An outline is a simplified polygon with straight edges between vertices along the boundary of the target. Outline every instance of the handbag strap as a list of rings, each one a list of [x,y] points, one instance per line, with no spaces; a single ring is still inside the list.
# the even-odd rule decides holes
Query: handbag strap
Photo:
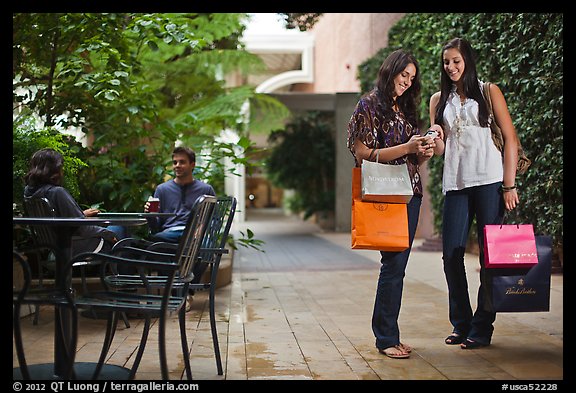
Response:
[[[490,94],[490,82],[484,82],[483,88],[484,92],[484,97],[486,101],[488,108],[488,109],[491,113],[493,112],[492,108],[492,104]]]
[[[489,113],[490,121],[493,122],[495,121],[492,103],[490,93],[490,87],[491,83],[489,82],[484,82],[483,88],[484,92],[484,97],[487,105],[487,109]]]

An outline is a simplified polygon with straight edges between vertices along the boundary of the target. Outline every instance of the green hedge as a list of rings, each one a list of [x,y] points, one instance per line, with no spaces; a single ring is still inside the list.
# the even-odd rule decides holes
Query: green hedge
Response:
[[[64,163],[63,167],[64,175],[64,185],[75,199],[78,199],[80,195],[78,174],[87,164],[78,157],[79,149],[78,144],[74,142],[67,136],[51,128],[47,128],[40,130],[36,130],[35,118],[28,115],[23,115],[13,120],[13,137],[12,141],[13,155],[13,212],[16,214],[22,213],[23,207],[24,177],[28,171],[31,157],[38,150],[44,148],[52,148],[59,152],[63,155]]]
[[[444,42],[458,36],[469,40],[477,53],[477,68],[480,80],[495,82],[504,93],[516,129],[526,153],[533,163],[527,173],[516,178],[521,202],[512,221],[534,224],[536,232],[551,235],[557,247],[562,247],[563,240],[563,14],[537,13],[517,13],[490,14],[484,13],[426,14],[413,13],[405,15],[389,32],[389,46],[380,50],[376,55],[360,65],[358,72],[363,92],[371,89],[382,61],[394,49],[403,48],[413,52],[420,64],[422,88],[421,120],[423,128],[429,125],[429,98],[439,87],[441,67],[441,48]],[[430,194],[435,217],[434,224],[436,231],[440,232],[442,205],[441,181],[443,160],[436,157],[429,162],[430,176],[427,187]]]

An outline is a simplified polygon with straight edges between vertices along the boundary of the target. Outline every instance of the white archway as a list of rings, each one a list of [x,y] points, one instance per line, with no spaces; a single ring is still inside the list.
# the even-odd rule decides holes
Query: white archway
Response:
[[[313,57],[314,43],[314,37],[306,33],[302,33],[295,35],[289,34],[285,35],[247,36],[245,40],[246,49],[250,52],[261,56],[272,55],[293,54],[300,55],[301,69],[288,70],[272,76],[257,86],[256,92],[261,93],[271,93],[282,87],[297,83],[311,83],[314,79]]]
[[[308,33],[296,31],[286,31],[282,33],[270,34],[246,34],[242,39],[247,51],[262,57],[264,61],[269,61],[280,66],[281,72],[275,74],[271,71],[270,76],[259,82],[255,90],[258,93],[271,93],[283,87],[298,83],[312,83],[314,79],[314,37]],[[225,182],[225,190],[227,194],[235,196],[238,201],[236,218],[238,222],[244,222],[246,205],[245,200],[245,191],[246,183],[244,167],[235,166],[235,172],[241,175],[227,178]],[[300,69],[291,69],[283,64],[283,60],[288,57],[294,62],[295,56],[299,58]],[[221,133],[222,140],[234,142],[238,137],[234,131],[226,130]],[[249,103],[244,109],[246,118],[249,118]],[[232,162],[227,162],[226,165],[232,166]]]

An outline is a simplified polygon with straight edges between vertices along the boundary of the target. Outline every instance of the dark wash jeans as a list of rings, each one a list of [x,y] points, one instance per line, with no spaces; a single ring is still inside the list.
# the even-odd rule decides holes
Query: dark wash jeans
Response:
[[[398,324],[398,318],[401,305],[403,286],[403,281],[407,264],[419,219],[422,196],[414,195],[411,200],[407,205],[409,234],[409,248],[400,252],[391,252],[381,251],[381,265],[377,288],[372,321],[372,329],[376,338],[376,348],[383,349],[400,344],[400,336]]]
[[[165,230],[153,234],[151,237],[152,242],[153,241],[160,241],[172,243],[179,243],[180,239],[181,238],[183,234],[183,230]]]
[[[485,311],[485,271],[483,261],[484,255],[483,246],[484,238],[483,229],[485,224],[498,224],[502,222],[504,207],[501,188],[501,182],[491,184],[471,187],[456,191],[450,191],[446,193],[444,201],[442,229],[444,272],[447,280],[449,300],[449,317],[454,332],[483,344],[490,344],[494,328],[493,323],[496,317],[495,313]],[[464,261],[465,250],[469,232],[474,218],[476,217],[479,249],[480,277],[476,311],[472,314]]]

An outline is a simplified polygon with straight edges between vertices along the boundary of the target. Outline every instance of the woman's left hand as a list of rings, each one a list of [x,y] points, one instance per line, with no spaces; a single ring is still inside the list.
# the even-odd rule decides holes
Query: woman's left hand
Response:
[[[424,159],[422,160],[427,160],[431,158],[434,154],[434,148],[431,146],[423,151],[419,151],[417,154],[418,157]]]
[[[438,133],[438,137],[434,139],[437,140],[439,140],[438,139],[443,141],[444,139],[444,133],[443,129],[440,125],[436,124],[432,124],[428,129],[436,131]]]
[[[514,190],[503,191],[503,197],[504,203],[506,210],[510,211],[514,209],[518,205],[519,201],[519,199],[518,194],[516,189],[512,189]]]
[[[421,162],[426,160],[430,158],[434,155],[434,149],[436,146],[436,142],[437,138],[435,138],[427,137],[422,140],[420,146],[418,146],[418,150],[416,153],[417,157],[420,158]]]
[[[93,208],[89,208],[83,211],[83,212],[86,217],[92,217],[97,215],[100,211],[101,210]]]

